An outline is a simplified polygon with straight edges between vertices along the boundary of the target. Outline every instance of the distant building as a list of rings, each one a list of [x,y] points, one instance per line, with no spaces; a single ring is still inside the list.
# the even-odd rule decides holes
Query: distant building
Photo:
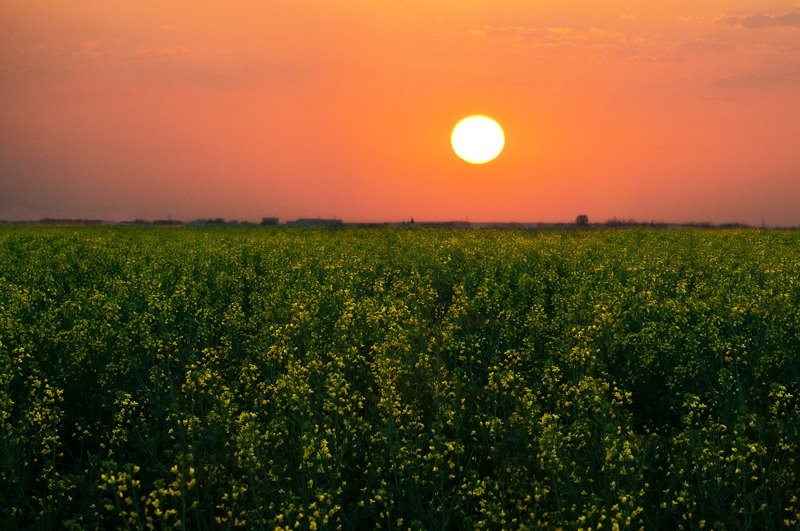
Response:
[[[275,217],[263,217],[261,222],[260,225],[265,226],[274,226],[279,224],[279,218]]]

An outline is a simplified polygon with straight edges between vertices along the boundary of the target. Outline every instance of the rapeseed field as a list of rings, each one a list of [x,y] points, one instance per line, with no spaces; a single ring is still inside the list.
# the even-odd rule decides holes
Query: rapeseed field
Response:
[[[48,227],[0,226],[0,528],[57,529],[776,529],[800,526],[800,232],[759,230],[635,229],[536,232],[428,229],[326,229],[154,227]]]

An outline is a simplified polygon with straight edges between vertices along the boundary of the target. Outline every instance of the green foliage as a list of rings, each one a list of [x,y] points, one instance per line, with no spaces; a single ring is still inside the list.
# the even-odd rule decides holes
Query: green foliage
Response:
[[[456,529],[461,528],[667,528],[774,529],[800,525],[800,235],[780,231],[621,230],[517,232],[513,231],[372,229],[349,230],[167,227],[4,227],[0,234],[0,528],[342,528]]]

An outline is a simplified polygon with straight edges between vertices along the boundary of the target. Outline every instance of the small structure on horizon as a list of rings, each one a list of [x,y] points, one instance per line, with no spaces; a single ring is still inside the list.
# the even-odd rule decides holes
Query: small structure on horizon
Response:
[[[279,218],[275,217],[263,217],[260,223],[260,225],[265,226],[274,226],[279,224]]]

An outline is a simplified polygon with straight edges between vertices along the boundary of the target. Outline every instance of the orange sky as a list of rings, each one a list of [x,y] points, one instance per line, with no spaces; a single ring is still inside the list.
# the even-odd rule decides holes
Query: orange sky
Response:
[[[262,217],[337,217],[350,221],[448,220],[493,221],[572,221],[580,213],[597,222],[609,219],[733,222],[800,225],[800,3],[796,1],[676,1],[660,3],[622,1],[490,0],[277,0],[165,2],[161,0],[3,0],[0,13],[0,219],[37,219],[43,217],[196,219],[210,217],[258,221]],[[456,158],[449,146],[449,131],[462,116],[475,113],[491,115],[506,128],[506,149],[495,162],[473,167]]]

